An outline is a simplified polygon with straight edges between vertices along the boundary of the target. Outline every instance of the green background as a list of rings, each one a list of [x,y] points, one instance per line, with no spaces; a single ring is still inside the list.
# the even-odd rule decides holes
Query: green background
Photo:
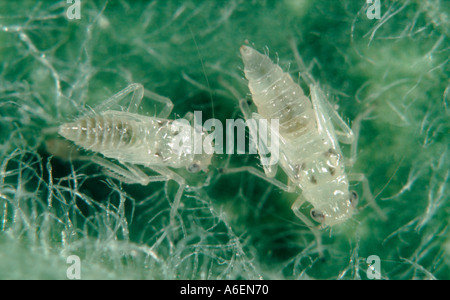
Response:
[[[382,279],[450,279],[449,192],[448,188],[449,158],[449,2],[435,0],[419,1],[380,0],[381,19],[369,19],[366,14],[368,6],[363,0],[321,1],[304,0],[262,1],[81,1],[81,19],[68,20],[66,1],[0,1],[0,278],[65,279],[69,254],[81,257],[81,279],[367,279],[367,256],[377,255],[381,261]],[[265,51],[298,81],[300,68],[295,59],[296,48],[309,71],[338,107],[339,114],[349,123],[369,108],[374,109],[362,123],[358,144],[358,162],[347,172],[366,173],[377,202],[388,218],[385,222],[362,198],[354,218],[341,226],[323,230],[324,256],[319,257],[314,236],[293,214],[290,207],[297,195],[286,193],[247,173],[223,175],[217,169],[258,165],[257,156],[216,155],[208,173],[194,176],[179,170],[189,183],[175,227],[169,224],[170,202],[177,188],[175,183],[152,183],[145,187],[121,183],[104,175],[102,169],[87,160],[70,160],[68,154],[91,156],[76,149],[68,150],[64,141],[49,133],[53,127],[78,117],[132,82],[142,83],[147,89],[170,98],[176,105],[170,118],[182,117],[188,111],[203,110],[204,120],[213,116],[221,120],[241,117],[237,100],[230,90],[250,99],[238,48],[247,41],[260,52]],[[153,115],[156,109],[151,102],[142,113]],[[353,187],[361,194],[361,186],[356,183]],[[304,205],[304,211],[307,215],[311,205]],[[280,171],[278,180],[287,180]],[[63,147],[59,153],[52,145]]]

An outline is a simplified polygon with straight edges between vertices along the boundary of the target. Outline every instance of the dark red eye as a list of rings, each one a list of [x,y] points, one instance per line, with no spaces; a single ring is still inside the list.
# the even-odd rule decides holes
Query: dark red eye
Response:
[[[311,209],[310,213],[312,218],[317,222],[322,223],[323,223],[325,219],[325,215],[321,212],[315,209]]]
[[[196,173],[200,171],[200,164],[199,164],[195,162],[194,162],[187,167],[187,171],[191,173]]]
[[[350,196],[349,200],[351,204],[354,208],[357,206],[359,197],[358,198],[358,194],[354,191],[352,191],[354,190],[350,191]]]

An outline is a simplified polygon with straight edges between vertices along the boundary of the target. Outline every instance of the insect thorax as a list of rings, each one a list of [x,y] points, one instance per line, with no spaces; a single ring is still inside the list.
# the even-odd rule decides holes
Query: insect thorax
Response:
[[[343,157],[339,148],[336,148],[326,136],[319,134],[316,130],[305,134],[297,138],[288,141],[280,147],[282,153],[280,163],[282,167],[290,178],[296,182],[301,189],[308,189],[327,184],[345,174]]]

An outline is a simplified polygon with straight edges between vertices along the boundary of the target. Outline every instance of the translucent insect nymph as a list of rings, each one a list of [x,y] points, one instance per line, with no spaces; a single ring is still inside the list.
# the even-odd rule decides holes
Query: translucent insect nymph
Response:
[[[343,132],[341,136],[345,142],[353,142],[353,134],[351,130],[328,103],[318,85],[310,84],[311,101],[304,93],[301,87],[285,72],[267,56],[262,54],[250,47],[243,45],[240,50],[244,64],[244,70],[253,101],[257,108],[257,113],[251,112],[245,103],[241,103],[245,117],[262,118],[268,120],[279,119],[279,164],[289,178],[289,186],[299,187],[302,191],[301,197],[291,206],[298,217],[305,219],[303,215],[298,210],[305,200],[311,203],[314,207],[311,211],[312,218],[324,225],[332,226],[343,222],[351,217],[358,198],[354,191],[349,191],[349,180],[344,167],[344,158],[340,149],[336,132],[332,120],[340,126]],[[263,167],[267,176],[272,177],[276,175],[276,165]]]
[[[195,128],[190,124],[193,114],[188,112],[184,119],[173,120],[167,119],[173,107],[171,100],[147,90],[141,84],[132,83],[93,109],[93,113],[87,114],[72,122],[60,125],[58,132],[62,136],[83,148],[101,154],[105,157],[117,160],[117,162],[110,161],[97,155],[92,155],[93,161],[105,168],[109,175],[127,183],[147,185],[149,182],[175,180],[179,187],[172,204],[171,215],[171,221],[173,224],[176,212],[180,205],[182,194],[186,186],[186,180],[172,169],[186,168],[188,172],[195,173],[208,170],[212,156],[204,152],[197,154],[193,151],[194,134]],[[141,115],[137,113],[144,95],[156,102],[164,104],[165,108],[154,117]],[[113,108],[123,108],[122,104],[129,94],[133,94],[125,112]],[[142,165],[153,171],[158,175],[148,175],[135,165]],[[206,134],[202,132],[198,132],[203,140]]]

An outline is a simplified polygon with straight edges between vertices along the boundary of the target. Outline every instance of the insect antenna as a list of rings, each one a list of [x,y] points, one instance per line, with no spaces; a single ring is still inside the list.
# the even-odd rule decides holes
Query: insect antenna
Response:
[[[212,94],[210,85],[205,68],[202,56],[199,49],[195,36],[192,30],[190,25],[188,23],[188,27],[195,45],[196,47],[199,58],[202,68],[202,69],[205,79],[209,93],[211,105],[212,115],[213,120],[215,118],[214,105],[213,95]]]

